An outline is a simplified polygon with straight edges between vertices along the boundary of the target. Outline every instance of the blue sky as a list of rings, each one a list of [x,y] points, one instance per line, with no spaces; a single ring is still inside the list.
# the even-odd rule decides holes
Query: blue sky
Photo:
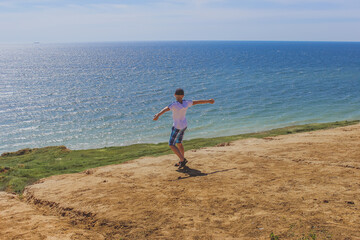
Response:
[[[258,40],[303,41],[360,41],[360,0],[209,0],[117,0],[86,0],[81,1],[57,0],[0,0],[0,43],[22,43],[38,41],[43,42],[88,42],[111,41],[145,41],[168,40]]]

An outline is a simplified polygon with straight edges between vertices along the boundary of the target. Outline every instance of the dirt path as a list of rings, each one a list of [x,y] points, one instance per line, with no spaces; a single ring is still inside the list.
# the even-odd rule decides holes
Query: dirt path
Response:
[[[360,124],[336,129],[261,139],[250,139],[233,142],[228,146],[222,146],[186,152],[189,169],[178,171],[173,165],[176,159],[174,155],[170,155],[156,158],[143,158],[119,165],[115,165],[88,170],[83,173],[50,177],[27,188],[24,195],[26,201],[21,201],[9,194],[0,193],[0,225],[1,239],[270,239],[271,232],[283,239],[300,239],[304,237],[320,239],[360,239]]]
[[[13,239],[65,239],[104,239],[103,235],[90,230],[80,229],[74,226],[66,221],[62,221],[58,216],[47,215],[25,202],[20,201],[16,195],[8,194],[4,192],[0,192],[0,239],[8,240]]]

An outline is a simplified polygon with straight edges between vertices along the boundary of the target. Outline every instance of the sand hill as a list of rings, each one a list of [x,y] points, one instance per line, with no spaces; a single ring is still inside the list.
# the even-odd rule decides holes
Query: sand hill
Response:
[[[55,176],[42,180],[26,189],[23,199],[7,193],[0,193],[0,239],[211,239],[270,239],[270,233],[282,239],[360,239],[360,124],[351,126],[327,130],[261,139],[251,139],[241,140],[221,146],[186,152],[189,169],[178,170],[172,165],[176,162],[175,154],[154,158],[142,158],[122,164],[87,170],[83,173]]]

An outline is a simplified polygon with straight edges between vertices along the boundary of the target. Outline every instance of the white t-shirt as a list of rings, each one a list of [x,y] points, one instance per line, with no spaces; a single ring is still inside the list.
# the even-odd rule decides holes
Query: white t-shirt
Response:
[[[172,112],[173,120],[173,126],[178,129],[183,129],[187,127],[186,114],[187,109],[193,105],[193,101],[191,100],[183,100],[181,105],[180,101],[179,103],[178,101],[174,102],[168,106]]]

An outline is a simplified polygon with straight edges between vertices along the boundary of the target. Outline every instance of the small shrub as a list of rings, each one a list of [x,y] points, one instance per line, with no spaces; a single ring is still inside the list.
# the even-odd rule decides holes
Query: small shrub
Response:
[[[270,235],[270,240],[279,240],[279,237],[276,235],[274,235],[273,231]]]

